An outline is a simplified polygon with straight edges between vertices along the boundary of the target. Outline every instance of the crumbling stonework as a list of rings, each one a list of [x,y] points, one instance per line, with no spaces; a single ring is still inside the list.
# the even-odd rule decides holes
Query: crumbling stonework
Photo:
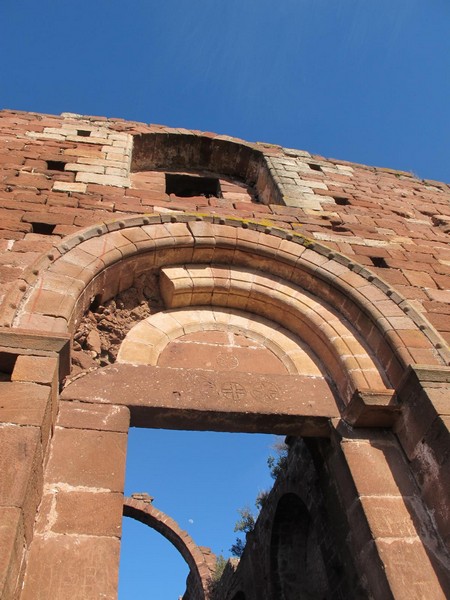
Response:
[[[449,526],[450,251],[449,246],[450,190],[447,184],[420,180],[411,174],[328,159],[304,152],[203,133],[71,114],[53,116],[5,111],[0,114],[0,597],[6,599],[116,598],[127,433],[130,426],[289,434],[291,450],[288,467],[272,490],[240,562],[229,566],[215,589],[221,600],[311,598],[441,599],[450,595]],[[200,600],[210,597],[214,557],[187,540],[180,546],[191,569],[185,598]],[[176,524],[165,530],[143,499],[125,502],[125,510],[137,510],[147,524],[162,529],[179,544]]]

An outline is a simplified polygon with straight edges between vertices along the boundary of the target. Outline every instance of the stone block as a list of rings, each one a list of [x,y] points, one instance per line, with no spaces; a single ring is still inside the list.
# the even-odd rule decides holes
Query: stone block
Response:
[[[14,593],[18,584],[22,566],[22,561],[25,548],[24,534],[21,509],[14,507],[1,507],[0,513],[0,598],[7,600],[14,597]]]
[[[352,425],[358,427],[389,427],[395,422],[399,415],[401,410],[397,400],[392,390],[376,392],[369,391],[363,392],[358,390],[353,395],[343,414],[344,418]]]
[[[0,382],[0,423],[11,423],[39,427],[43,426],[48,412],[51,392],[48,386],[40,385],[31,383],[11,382]]]
[[[52,421],[52,390],[47,386],[30,383],[10,382],[0,382],[0,422],[21,425],[28,425],[41,428],[41,440],[45,451],[45,449],[49,438]]]
[[[49,385],[53,385],[57,384],[58,366],[58,362],[57,358],[20,355],[17,358],[11,380],[16,381],[40,383]]]
[[[56,500],[52,513],[51,524],[51,531],[55,533],[113,537],[120,538],[123,508],[123,497],[122,493],[93,492],[57,491]]]
[[[390,443],[379,441],[347,440],[342,442],[342,448],[353,477],[359,495],[369,496],[374,495],[405,496],[413,496],[416,491],[413,478],[404,460],[400,450]]]
[[[57,535],[48,538],[36,536],[31,547],[28,562],[27,574],[21,600],[97,600],[101,598],[105,600],[115,600],[117,596],[118,568],[120,547],[119,540],[114,537],[93,537]]]
[[[357,505],[361,505],[373,539],[384,538],[392,538],[413,537],[418,535],[413,518],[415,508],[412,504],[410,499],[405,499],[401,497],[377,496],[363,496],[356,500]],[[354,524],[355,530],[359,531],[363,525],[357,520],[362,517],[362,512],[358,513],[355,505],[350,512],[357,518]]]
[[[31,540],[32,530],[37,508],[41,498],[43,476],[41,443],[40,439],[41,433],[39,427],[26,427],[18,425],[2,425],[0,429],[0,507],[17,507],[23,509],[25,531],[27,539]]]
[[[323,434],[323,420],[339,415],[333,394],[325,380],[321,378],[292,375],[265,375],[237,372],[218,372],[196,369],[178,369],[141,365],[117,364],[96,372],[75,381],[63,391],[62,398],[68,400],[89,401],[93,396],[100,402],[126,405],[131,409],[133,425],[178,428],[183,423],[187,429],[196,428],[200,418],[207,422],[212,430],[235,431],[269,431],[273,424],[283,424],[290,432],[302,430],[302,423],[307,421],[313,431],[315,421]],[[259,429],[264,422],[263,429]]]
[[[13,330],[5,331],[0,331],[0,346],[18,349],[18,354],[20,354],[19,350],[34,350],[36,355],[42,354],[47,356],[56,353],[59,357],[59,375],[61,379],[70,372],[70,335],[65,333],[47,335],[27,329],[22,329],[14,328]],[[48,327],[41,327],[45,330]]]
[[[425,599],[446,600],[447,596],[445,590],[449,591],[448,579],[439,581],[439,575],[431,563],[430,558],[420,539],[416,538],[409,538],[396,540],[377,540],[376,545],[381,559],[384,564],[386,576],[389,582],[393,597],[397,600],[421,600]]]
[[[269,374],[286,374],[286,369],[282,362],[270,351],[265,348],[220,347],[209,344],[181,342],[175,342],[168,345],[161,354],[158,361],[158,365],[164,367],[213,369],[217,371],[226,371]]]
[[[49,483],[68,484],[75,487],[79,486],[105,489],[119,492],[123,492],[125,466],[126,444],[127,435],[121,433],[100,431],[56,428],[53,439],[52,453],[48,464],[46,478]]]
[[[61,181],[58,181],[53,184],[53,191],[60,192],[72,192],[85,193],[87,188],[86,183],[65,182]]]
[[[124,406],[120,406],[61,401],[60,403],[57,424],[60,427],[67,428],[93,430],[109,431],[123,433],[127,433],[129,426],[129,410]]]

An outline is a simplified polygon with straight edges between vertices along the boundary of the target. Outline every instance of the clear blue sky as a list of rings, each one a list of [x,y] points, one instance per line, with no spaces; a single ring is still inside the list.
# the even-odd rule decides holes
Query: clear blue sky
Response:
[[[409,170],[423,177],[450,180],[450,4],[449,0],[191,0],[129,0],[123,3],[116,0],[39,0],[1,0],[0,9],[2,32],[0,39],[0,106],[53,113],[65,111],[111,116],[212,131],[309,150],[327,156]]]
[[[64,111],[121,118],[219,132],[254,141],[266,141],[352,161],[412,171],[420,177],[450,181],[450,4],[449,0],[221,0],[127,0],[79,0],[73,3],[66,0],[2,0],[0,4],[0,107],[58,114]],[[157,506],[174,517],[201,543],[226,552],[234,538],[232,530],[237,508],[249,503],[269,481],[265,464],[270,440],[248,435],[243,440],[228,436],[134,431],[130,441],[128,491],[147,491],[156,497]],[[150,544],[151,531],[138,525],[124,537],[138,545],[138,531],[147,536],[140,574],[152,580],[145,558],[157,555],[168,568],[167,585],[147,592],[148,597],[169,600],[182,593],[172,558],[164,559],[163,552],[171,546]],[[129,566],[124,571],[120,600],[145,597],[145,592],[132,587],[133,571]]]

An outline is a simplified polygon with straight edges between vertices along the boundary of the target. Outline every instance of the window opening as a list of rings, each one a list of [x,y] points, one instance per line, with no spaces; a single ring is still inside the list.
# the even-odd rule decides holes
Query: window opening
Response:
[[[335,203],[338,205],[344,205],[342,206],[348,205],[351,203],[347,197],[338,196],[334,196]]]
[[[53,232],[56,226],[55,224],[51,224],[42,222],[31,222],[32,228],[32,232],[37,234],[46,235],[52,235]]]
[[[0,352],[0,381],[11,381],[11,375],[14,369],[15,364],[17,359],[17,355],[7,352]]]
[[[60,171],[64,171],[65,169],[65,165],[66,163],[62,161],[48,160],[47,162],[46,160],[47,166],[47,170]]]
[[[90,137],[91,135],[91,131],[87,130],[77,130],[77,136],[82,137]]]
[[[386,261],[383,257],[369,257],[372,262],[373,266],[380,268],[389,268],[389,266]]]
[[[319,165],[315,164],[309,164],[309,167],[313,170],[317,171],[322,172],[322,169]]]
[[[203,177],[187,175],[173,174],[166,173],[166,194],[170,195],[172,194],[179,197],[192,197],[197,196],[214,197],[218,198],[222,197],[221,192],[219,179],[211,177]]]

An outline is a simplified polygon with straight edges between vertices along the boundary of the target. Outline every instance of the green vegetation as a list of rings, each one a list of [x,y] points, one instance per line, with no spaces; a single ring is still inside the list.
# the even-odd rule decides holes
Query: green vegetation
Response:
[[[256,513],[247,506],[238,510],[241,518],[235,523],[234,532],[244,533],[245,537],[238,536],[235,542],[230,549],[231,554],[239,558],[241,557],[245,548],[246,536],[254,530],[258,516],[264,505],[270,493],[270,490],[262,490],[258,495],[255,501]],[[271,476],[275,480],[286,469],[288,456],[288,446],[284,441],[275,443],[272,448],[276,454],[268,457],[267,462]]]

